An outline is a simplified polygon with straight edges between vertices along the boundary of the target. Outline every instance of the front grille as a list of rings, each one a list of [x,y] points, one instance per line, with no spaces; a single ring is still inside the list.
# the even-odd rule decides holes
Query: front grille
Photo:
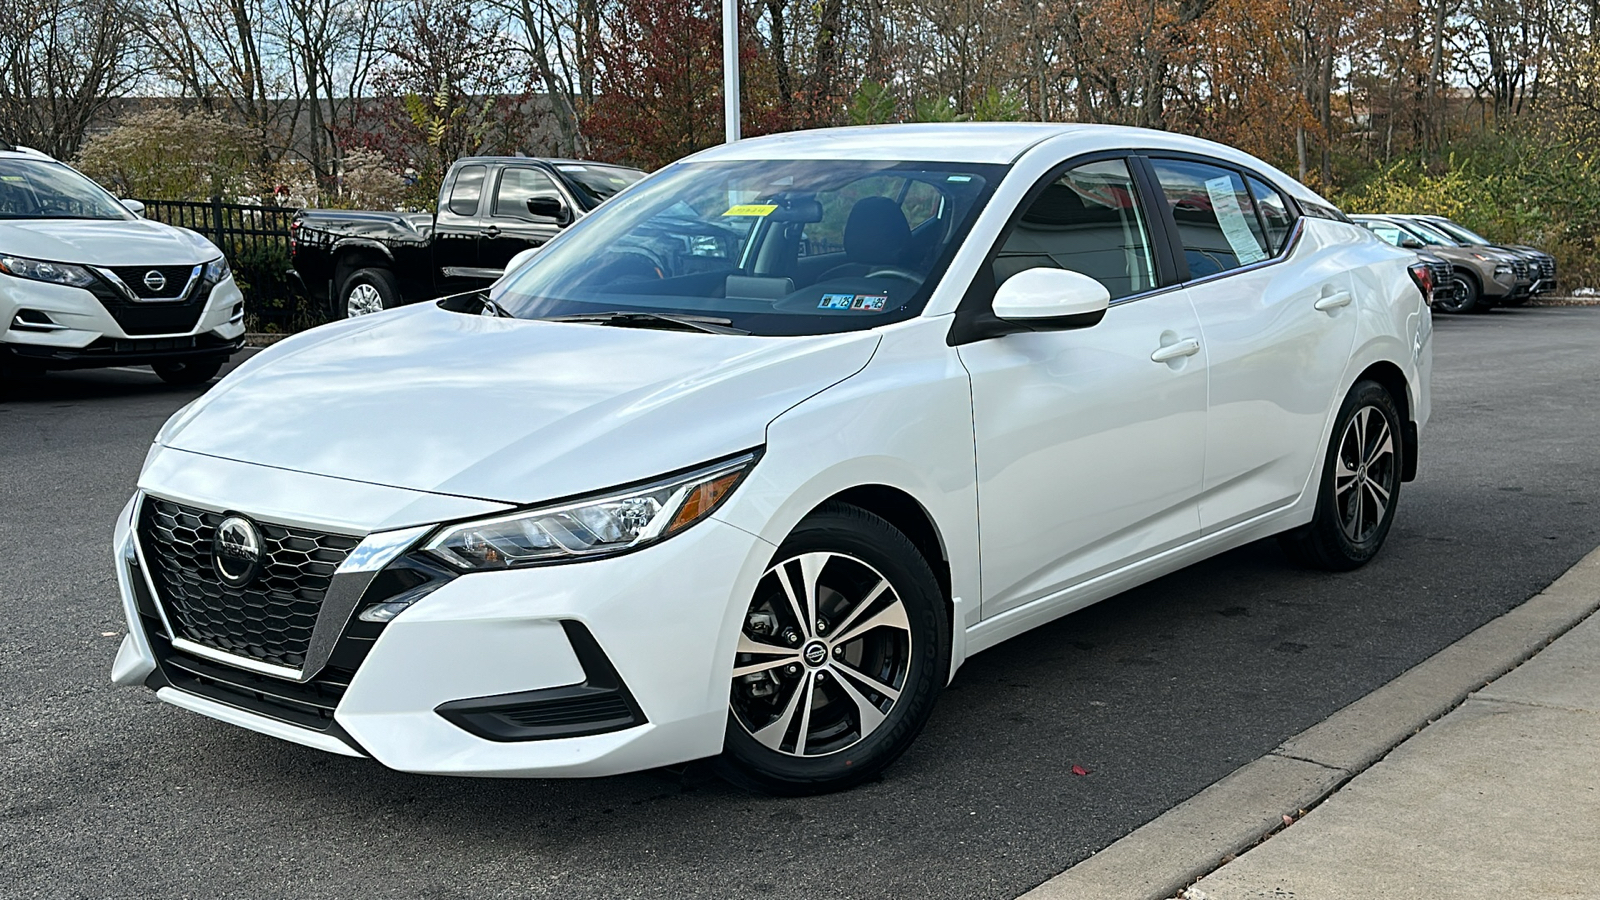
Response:
[[[204,280],[197,280],[188,294],[178,299],[138,301],[131,300],[119,289],[103,279],[98,279],[87,288],[129,336],[139,336],[169,334],[185,334],[195,328],[209,298],[211,285]],[[186,279],[170,290],[180,290],[187,283]],[[130,284],[130,288],[138,292],[138,288]]]
[[[1541,277],[1545,280],[1550,281],[1554,281],[1556,274],[1556,262],[1554,258],[1549,256],[1539,259],[1541,273]]]
[[[257,523],[262,537],[262,565],[256,578],[241,590],[225,586],[212,568],[212,537],[225,516],[150,497],[144,501],[139,534],[158,591],[176,636],[227,653],[290,668],[302,667],[322,602],[337,568],[360,540],[353,537],[317,532],[267,523]]]
[[[179,297],[200,266],[112,266],[106,268],[112,272],[140,298],[155,300],[171,300]],[[160,288],[152,288],[144,281],[152,271],[161,275]]]
[[[1513,274],[1520,280],[1527,280],[1530,276],[1529,264],[1526,260],[1518,258],[1512,261]]]

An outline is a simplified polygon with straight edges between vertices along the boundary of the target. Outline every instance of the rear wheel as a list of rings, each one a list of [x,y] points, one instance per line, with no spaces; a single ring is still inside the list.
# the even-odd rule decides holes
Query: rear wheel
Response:
[[[1477,283],[1471,276],[1456,271],[1451,280],[1457,289],[1453,297],[1439,301],[1435,307],[1445,312],[1456,313],[1466,313],[1478,311],[1482,308],[1481,298]]]
[[[736,784],[775,794],[800,795],[842,790],[877,776],[906,750],[925,724],[949,671],[950,632],[941,592],[927,561],[904,535],[877,516],[845,504],[828,504],[802,522],[781,545],[745,613],[733,671],[725,749],[717,770]]]
[[[344,318],[352,318],[393,308],[401,305],[401,295],[397,281],[392,272],[381,268],[364,268],[354,271],[342,284],[340,294],[340,302],[336,311]]]
[[[1327,453],[1313,521],[1308,525],[1280,536],[1280,543],[1291,557],[1303,565],[1337,571],[1355,569],[1369,562],[1380,550],[1393,521],[1404,469],[1400,418],[1392,396],[1381,384],[1366,380],[1356,383],[1342,404]]]
[[[187,386],[203,384],[215,378],[226,360],[218,358],[213,359],[175,362],[157,363],[152,365],[155,374],[168,384]]]

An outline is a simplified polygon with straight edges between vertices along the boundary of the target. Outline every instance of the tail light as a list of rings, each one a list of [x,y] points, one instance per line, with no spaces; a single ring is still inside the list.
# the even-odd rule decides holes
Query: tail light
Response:
[[[1426,304],[1431,307],[1433,303],[1433,294],[1435,286],[1432,270],[1424,263],[1419,262],[1409,265],[1407,270],[1421,292]]]

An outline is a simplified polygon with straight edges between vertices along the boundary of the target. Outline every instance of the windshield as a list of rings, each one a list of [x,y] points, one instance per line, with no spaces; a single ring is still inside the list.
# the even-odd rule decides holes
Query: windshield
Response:
[[[591,209],[618,192],[642,179],[645,173],[636,169],[581,163],[558,163],[554,166],[566,179],[574,189],[582,195],[586,206]]]
[[[10,157],[0,158],[0,219],[83,219],[126,220],[134,217],[117,200],[92,181],[69,167],[55,161]]]
[[[523,318],[549,318],[625,311],[706,317],[758,335],[820,334],[869,328],[917,315],[1005,167],[993,165],[816,160],[691,163],[674,165],[579,223],[492,291],[492,301],[505,313]]]
[[[1412,220],[1403,223],[1403,227],[1418,237],[1428,245],[1460,246],[1460,242],[1446,234],[1428,225]]]
[[[1441,221],[1429,219],[1426,224],[1462,242],[1479,245],[1490,245],[1489,240],[1470,230],[1453,222]]]

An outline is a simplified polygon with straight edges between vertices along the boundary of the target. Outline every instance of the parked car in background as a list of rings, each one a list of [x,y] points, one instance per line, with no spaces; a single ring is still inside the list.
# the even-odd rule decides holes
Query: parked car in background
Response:
[[[458,160],[445,175],[435,214],[307,209],[296,215],[290,226],[290,253],[295,278],[310,299],[324,303],[334,318],[351,317],[464,290],[487,286],[502,275],[509,260],[523,250],[539,247],[614,194],[643,177],[638,169],[584,161],[514,157],[471,157]]]
[[[1388,243],[1410,249],[1423,249],[1449,262],[1452,267],[1452,280],[1456,289],[1438,308],[1447,312],[1478,312],[1498,303],[1512,304],[1519,298],[1526,298],[1533,284],[1529,262],[1517,254],[1485,247],[1470,247],[1425,224],[1397,216],[1371,215],[1351,215],[1352,220],[1368,229]]]
[[[128,625],[112,677],[186,709],[287,740],[416,773],[534,777],[600,776],[710,757],[734,781],[784,795],[838,790],[876,777],[912,743],[963,660],[1034,627],[1228,549],[1274,535],[1304,565],[1349,571],[1375,558],[1386,538],[1430,412],[1430,272],[1414,255],[1373,239],[1313,191],[1248,153],[1188,136],[1109,126],[1032,123],[950,123],[804,131],[720,145],[666,168],[595,211],[490,289],[326,326],[274,344],[164,426],[116,526],[114,563]]]
[[[1557,283],[1557,264],[1554,256],[1537,248],[1526,245],[1498,245],[1479,234],[1442,216],[1430,215],[1412,215],[1403,217],[1430,226],[1468,246],[1488,247],[1517,254],[1529,260],[1533,278],[1529,296],[1537,296],[1555,291]],[[1513,298],[1511,303],[1515,305],[1525,301],[1527,297]]]
[[[23,372],[113,366],[148,365],[168,383],[196,384],[211,380],[243,341],[243,299],[221,250],[196,232],[143,219],[138,201],[121,201],[79,172],[37,151],[0,143],[0,369]]]

